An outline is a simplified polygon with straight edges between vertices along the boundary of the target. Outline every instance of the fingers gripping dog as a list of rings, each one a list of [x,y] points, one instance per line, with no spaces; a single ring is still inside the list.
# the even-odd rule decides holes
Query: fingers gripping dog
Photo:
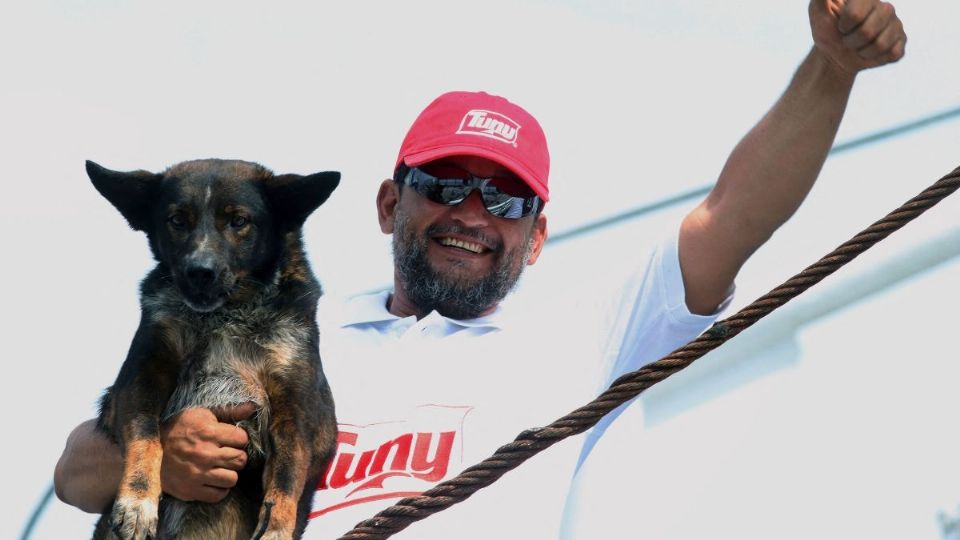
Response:
[[[88,161],[87,172],[97,190],[121,212],[133,229],[145,232],[157,264],[141,283],[141,321],[117,379],[102,398],[98,427],[118,442],[124,457],[124,470],[113,507],[105,512],[95,528],[94,539],[199,538],[298,538],[302,533],[316,482],[335,445],[336,427],[332,397],[321,368],[315,312],[321,289],[310,269],[302,247],[301,228],[307,217],[328,198],[339,182],[339,172],[323,172],[311,175],[275,175],[256,163],[220,160],[200,160],[181,163],[158,175],[144,171],[114,172]],[[188,407],[221,407],[254,402],[259,410],[247,423],[249,464],[228,496],[218,504],[189,503],[161,496],[160,467],[162,457],[159,423]]]

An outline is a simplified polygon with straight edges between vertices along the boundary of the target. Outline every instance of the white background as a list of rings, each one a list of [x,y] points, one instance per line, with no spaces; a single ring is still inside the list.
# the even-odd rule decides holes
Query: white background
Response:
[[[713,181],[733,145],[773,102],[810,46],[804,2],[738,2],[507,1],[469,2],[145,2],[40,0],[3,5],[0,24],[0,146],[5,166],[0,221],[4,386],[8,416],[2,448],[6,482],[0,538],[15,537],[46,488],[69,429],[95,414],[95,400],[116,374],[138,320],[136,285],[152,264],[145,243],[91,187],[82,167],[86,158],[117,170],[160,170],[180,160],[209,157],[256,160],[279,172],[343,171],[341,187],[307,224],[305,233],[315,271],[329,291],[363,291],[390,283],[389,241],[377,229],[373,201],[378,182],[388,176],[407,125],[434,96],[452,89],[485,90],[517,101],[541,120],[552,152],[550,229],[555,232]],[[704,538],[837,537],[938,538],[936,512],[960,505],[957,424],[955,314],[960,266],[953,261],[898,288],[811,325],[798,335],[798,360],[768,376],[714,389],[715,398],[664,413],[664,421],[645,427],[640,406],[621,417],[584,471],[593,501],[570,530],[578,537]],[[741,274],[735,309],[763,293],[960,164],[960,122],[952,121],[831,158],[808,202]],[[960,6],[955,0],[904,0],[896,4],[910,36],[907,58],[894,66],[860,76],[838,141],[960,106],[956,30]],[[599,265],[613,265],[646,235],[645,220],[637,221],[549,249],[526,279],[555,294]],[[876,250],[893,253],[957,223],[958,202],[950,199]],[[51,506],[33,538],[87,537],[90,518],[57,502]],[[869,255],[848,271],[870,265]],[[523,519],[520,508],[503,521]]]

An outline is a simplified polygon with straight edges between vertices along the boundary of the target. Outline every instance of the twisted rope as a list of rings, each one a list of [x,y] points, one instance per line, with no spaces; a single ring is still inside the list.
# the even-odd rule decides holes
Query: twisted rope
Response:
[[[738,334],[765,316],[829,275],[960,188],[960,166],[928,188],[815,263],[730,317],[716,323],[702,335],[665,357],[638,370],[621,376],[596,399],[545,427],[529,429],[519,434],[514,441],[502,446],[489,458],[464,470],[460,475],[439,484],[419,496],[406,498],[357,525],[338,540],[376,540],[388,538],[413,523],[462,501],[477,491],[489,485],[534,455],[565,438],[581,433],[593,426],[606,414],[658,382],[683,369],[702,356]]]

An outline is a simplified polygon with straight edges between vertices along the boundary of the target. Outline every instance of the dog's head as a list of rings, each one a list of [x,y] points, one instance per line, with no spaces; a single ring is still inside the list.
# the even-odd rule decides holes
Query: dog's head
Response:
[[[242,280],[251,279],[263,282],[271,279],[277,268],[288,233],[297,234],[308,216],[326,200],[339,183],[339,172],[322,172],[304,176],[295,174],[276,175],[258,164],[240,161],[210,159],[182,162],[157,175],[146,171],[120,172],[108,170],[90,161],[86,161],[86,169],[96,189],[117,208],[133,228],[146,233],[155,258],[168,268],[187,305],[194,310],[204,312],[217,309],[232,295]]]

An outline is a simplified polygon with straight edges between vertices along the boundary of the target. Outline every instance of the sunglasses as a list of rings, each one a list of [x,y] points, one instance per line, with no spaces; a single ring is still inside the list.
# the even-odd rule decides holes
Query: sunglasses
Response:
[[[534,213],[541,205],[541,199],[521,181],[515,179],[495,177],[489,178],[480,178],[461,168],[450,165],[431,165],[426,167],[410,168],[403,180],[403,184],[409,186],[430,201],[448,206],[458,205],[467,199],[474,190],[479,190],[484,206],[489,213],[497,217],[509,219],[519,219]]]

